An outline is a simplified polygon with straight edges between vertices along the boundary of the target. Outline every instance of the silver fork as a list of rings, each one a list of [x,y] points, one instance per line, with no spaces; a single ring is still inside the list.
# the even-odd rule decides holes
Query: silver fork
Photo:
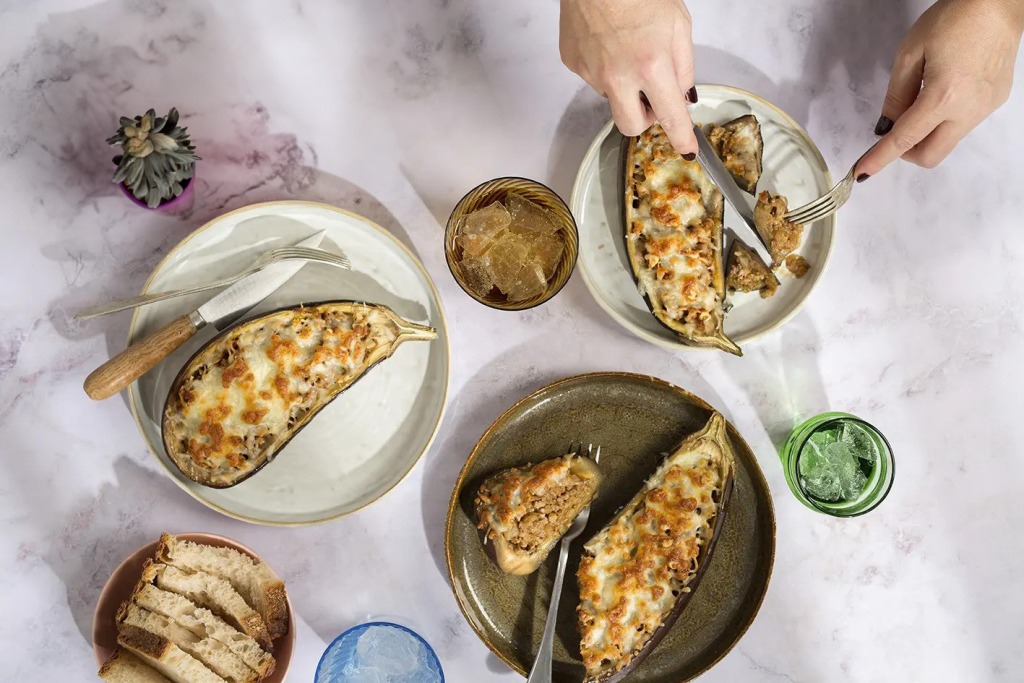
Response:
[[[573,540],[581,534],[589,522],[590,506],[589,504],[576,517],[569,529],[561,539],[557,569],[552,589],[552,593],[540,647],[535,661],[526,683],[551,683],[553,645],[559,602],[570,546]],[[593,458],[595,463],[599,462],[601,446],[594,449],[593,444],[589,444],[584,456]],[[570,444],[569,452],[583,457],[583,443],[578,445]]]
[[[88,319],[161,301],[230,285],[265,268],[272,263],[289,260],[300,260],[325,264],[346,269],[351,268],[349,258],[343,254],[337,254],[316,248],[293,246],[272,249],[263,254],[246,269],[226,278],[188,288],[148,294],[123,299],[82,309],[74,315],[74,319]]]
[[[846,176],[827,193],[796,209],[788,211],[784,216],[785,220],[795,223],[808,224],[830,216],[839,210],[850,198],[855,180],[855,170],[861,160],[867,153],[866,151],[851,167]]]

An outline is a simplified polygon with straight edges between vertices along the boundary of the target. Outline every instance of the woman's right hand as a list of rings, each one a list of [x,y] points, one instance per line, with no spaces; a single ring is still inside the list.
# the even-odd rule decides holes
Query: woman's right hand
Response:
[[[697,153],[697,143],[687,105],[696,101],[690,16],[682,0],[561,0],[560,31],[560,51],[563,62],[599,93],[609,99],[614,120],[623,136],[639,135],[656,120],[662,125],[674,147],[681,154],[689,155]]]

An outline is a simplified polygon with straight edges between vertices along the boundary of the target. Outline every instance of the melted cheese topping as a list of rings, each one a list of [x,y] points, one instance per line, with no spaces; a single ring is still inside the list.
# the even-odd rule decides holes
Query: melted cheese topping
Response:
[[[686,161],[673,148],[662,128],[657,123],[640,136],[631,162],[634,182],[633,219],[627,236],[644,261],[636,265],[640,291],[663,309],[670,319],[681,324],[692,337],[714,333],[722,314],[723,301],[714,284],[714,274],[721,224],[718,216],[709,214],[709,207],[720,204],[720,193],[701,170],[696,161]]]
[[[475,500],[478,528],[484,530],[487,537],[493,539],[501,536],[523,551],[533,551],[565,533],[574,518],[593,496],[595,486],[572,469],[575,456],[568,456],[546,460],[530,466],[505,470],[490,477],[482,484]]]
[[[623,669],[644,646],[670,613],[696,572],[701,548],[710,541],[713,521],[723,485],[718,453],[703,449],[679,451],[662,464],[637,498],[587,544],[577,572],[580,594],[578,613],[582,637],[581,652],[589,676],[594,677]]]
[[[214,482],[232,482],[262,463],[262,457],[278,439],[288,438],[307,413],[326,402],[335,386],[363,373],[367,357],[378,347],[392,344],[399,330],[392,320],[375,307],[356,305],[350,313],[328,306],[287,311],[241,326],[208,348],[193,363],[193,374],[180,384],[175,405],[170,407],[165,425],[180,456],[187,457]]]

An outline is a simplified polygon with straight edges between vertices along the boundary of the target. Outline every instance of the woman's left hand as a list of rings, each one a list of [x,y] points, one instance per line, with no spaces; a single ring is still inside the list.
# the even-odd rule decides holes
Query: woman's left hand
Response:
[[[1006,101],[1011,89],[1016,58],[1024,25],[1024,0],[939,0],[916,21],[901,45],[896,57],[887,94],[875,132],[884,136],[858,163],[855,173],[859,182],[874,174],[899,157],[926,168],[937,166],[969,132]]]

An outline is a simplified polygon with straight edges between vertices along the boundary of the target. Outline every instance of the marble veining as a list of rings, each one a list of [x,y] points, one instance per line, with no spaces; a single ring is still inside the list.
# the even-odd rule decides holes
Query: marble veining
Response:
[[[549,305],[516,315],[484,309],[459,291],[443,263],[442,226],[455,202],[477,182],[500,175],[534,176],[568,197],[577,166],[592,137],[608,119],[607,105],[559,64],[556,1],[492,3],[469,0],[263,3],[148,0],[31,0],[0,2],[0,274],[0,573],[4,577],[0,661],[5,680],[91,680],[91,612],[106,577],[123,557],[164,530],[220,532],[260,550],[287,581],[308,648],[293,680],[307,680],[321,644],[367,616],[398,615],[418,627],[436,648],[451,682],[516,681],[465,624],[447,584],[442,545],[444,519],[453,481],[477,437],[512,401],[556,378],[597,369],[653,374],[692,390],[725,412],[755,449],[776,500],[779,538],[774,576],[759,617],[736,648],[702,681],[1020,681],[1024,676],[1024,606],[1022,474],[1015,429],[1024,400],[1024,242],[1020,235],[1021,88],[939,168],[928,172],[900,163],[859,187],[843,212],[829,269],[802,314],[737,358],[702,353],[672,354],[631,337],[600,310],[577,275]],[[230,520],[196,503],[161,474],[120,397],[93,404],[80,389],[86,373],[124,345],[127,315],[79,323],[70,316],[80,306],[137,292],[163,254],[192,230],[221,212],[280,197],[320,200],[362,213],[391,230],[420,255],[442,294],[451,327],[454,363],[448,413],[434,446],[406,481],[382,501],[347,519],[308,529],[261,528]],[[892,54],[924,0],[791,0],[759,4],[722,0],[692,4],[698,80],[749,88],[787,110],[815,139],[837,177],[870,145]],[[836,521],[800,507],[787,490],[775,449],[797,419],[829,408],[854,412],[877,424],[893,442],[897,460],[896,486],[883,507],[863,518]],[[201,155],[193,209],[175,217],[138,210],[110,184],[112,150],[104,144],[120,115],[178,106]]]

